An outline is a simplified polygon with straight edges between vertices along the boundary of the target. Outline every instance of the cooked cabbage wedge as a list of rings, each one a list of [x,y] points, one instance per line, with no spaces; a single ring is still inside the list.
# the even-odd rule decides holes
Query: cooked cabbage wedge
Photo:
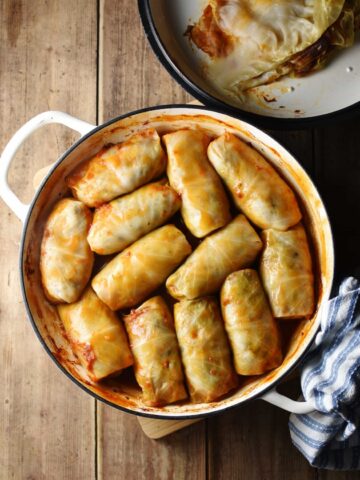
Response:
[[[256,375],[261,374],[280,365],[282,360],[280,336],[278,327],[272,315],[268,301],[256,271],[249,268],[231,273],[226,279],[221,290],[221,307],[226,329],[234,356],[234,362],[237,373],[241,375]]]
[[[227,276],[234,271],[250,265],[256,258],[262,247],[262,243],[259,237],[244,215],[239,215],[225,227],[205,238],[203,242],[196,248],[192,254],[167,280],[166,286],[170,294],[177,299],[192,299],[212,293],[219,289]]]
[[[157,296],[150,299],[128,315],[124,316],[124,320],[134,358],[134,368],[136,379],[142,390],[144,403],[153,406],[160,406],[176,402],[187,398],[187,393],[185,389],[179,347],[176,337],[172,315],[161,296]]]
[[[138,239],[166,222],[180,207],[181,201],[179,195],[164,181],[149,184],[131,193],[102,206],[95,210],[93,220],[88,237],[88,241],[92,250],[97,253],[103,255],[115,253],[120,251]]]
[[[40,263],[41,278],[46,296],[52,303],[70,303],[76,301],[83,291],[91,275],[94,258],[86,238],[92,221],[92,212],[82,203],[73,199],[67,198],[59,201],[52,210],[45,224],[41,246]]]
[[[211,402],[224,395],[237,386],[237,377],[232,364],[231,354],[219,308],[214,298],[207,297],[190,301],[185,300],[175,304],[174,309],[175,327],[180,346],[181,354],[190,395],[193,402]]]
[[[68,185],[71,189],[74,197],[82,201],[90,207],[97,207],[119,196],[132,191],[162,174],[165,170],[166,160],[161,144],[160,138],[155,129],[148,129],[135,134],[123,143],[104,148],[95,156],[79,165],[66,179]]]
[[[230,221],[229,203],[220,179],[209,162],[207,156],[207,148],[211,138],[204,131],[186,129],[167,134],[163,138],[168,156],[167,174],[171,185],[181,196],[182,203],[181,208],[181,213],[186,225],[193,235],[200,238],[225,225]]]
[[[254,224],[264,229],[271,228],[285,230],[299,222],[301,218],[301,213],[294,194],[286,183],[260,153],[233,134],[227,132],[210,143],[208,150],[209,159],[229,189],[236,204]]]
[[[264,249],[260,263],[260,271],[263,284],[268,296],[274,316],[280,318],[298,318],[311,316],[314,310],[314,279],[311,256],[304,227],[300,224],[285,232],[268,229],[262,232],[262,238],[264,242]]]
[[[90,286],[78,301],[70,305],[58,305],[57,309],[72,347],[81,362],[86,369],[90,378],[94,381],[98,381],[106,377],[120,372],[124,369],[133,364],[133,358],[129,347],[127,337],[123,325],[114,312],[111,311],[95,294]]]
[[[227,93],[235,99],[241,99],[248,88],[271,82],[286,74],[302,75],[318,68],[322,65],[334,47],[347,47],[353,44],[355,30],[358,26],[359,18],[359,0],[246,0],[210,0],[198,22],[189,28],[190,39],[207,54],[205,72],[209,80],[218,91]]]
[[[191,247],[182,232],[172,225],[166,225],[146,235],[119,254],[106,265],[92,280],[92,285],[99,298],[113,310],[134,306],[142,301],[165,281],[170,274],[191,252]]]

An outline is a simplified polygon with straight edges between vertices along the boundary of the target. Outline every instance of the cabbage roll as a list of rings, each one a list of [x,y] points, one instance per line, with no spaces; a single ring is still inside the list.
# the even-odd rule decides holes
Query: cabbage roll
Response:
[[[167,149],[168,159],[167,174],[171,185],[182,197],[181,213],[187,227],[193,235],[200,238],[225,225],[230,221],[229,203],[220,179],[208,160],[206,153],[210,138],[206,133],[199,130],[181,130],[165,135],[163,139]]]
[[[134,306],[142,301],[165,281],[169,275],[191,252],[191,247],[182,232],[172,225],[166,225],[146,235],[119,254],[106,265],[92,280],[92,285],[99,298],[113,310]]]
[[[280,365],[282,361],[279,330],[271,312],[265,293],[255,270],[246,269],[231,273],[225,281],[221,290],[221,307],[226,329],[234,356],[234,362],[237,373],[241,375],[256,375],[261,374]]]
[[[166,286],[170,294],[175,298],[180,300],[185,298],[192,299],[212,293],[219,289],[227,276],[234,271],[249,265],[255,260],[262,247],[262,243],[259,237],[244,215],[239,215],[225,227],[206,238],[194,251],[190,257],[167,279]]]
[[[295,196],[291,189],[259,152],[231,133],[226,133],[210,143],[208,150],[209,159],[229,189],[236,205],[253,223],[263,229],[272,228],[280,230],[286,230],[300,221],[301,215]]]
[[[143,392],[143,399],[146,404],[153,406],[159,406],[169,404],[187,398],[187,393],[184,386],[184,380],[178,343],[175,332],[173,318],[164,300],[159,295],[147,301],[124,318],[125,324],[134,358],[134,368],[136,378]]]
[[[238,380],[232,364],[231,354],[219,308],[215,299],[208,297],[190,301],[184,300],[174,305],[175,326],[178,339],[188,387],[191,398],[194,402],[211,402],[224,395],[237,386]]]
[[[52,303],[71,303],[77,300],[83,291],[91,275],[94,258],[86,238],[92,221],[92,213],[83,203],[69,198],[61,200],[56,204],[46,222],[41,245],[40,265],[41,277],[46,296]]]
[[[177,193],[163,181],[144,186],[132,193],[114,200],[108,204],[102,206],[95,210],[93,221],[88,237],[88,241],[92,250],[97,253],[103,255],[115,253],[120,251],[141,237],[163,224],[180,208],[181,200]]]
[[[267,293],[274,316],[280,318],[298,318],[311,316],[314,310],[314,279],[312,267],[312,261],[304,227],[300,224],[285,232],[268,229],[261,233],[265,245],[260,264],[260,271],[264,287]]]
[[[58,305],[58,312],[61,319],[70,342],[75,353],[93,381],[98,381],[110,375],[119,373],[124,369],[133,364],[133,358],[129,347],[127,337],[123,325],[114,312],[113,312],[97,297],[93,290],[89,286],[86,290],[78,302],[68,305]]]
[[[97,207],[119,196],[132,191],[160,175],[165,171],[166,163],[165,155],[161,146],[160,137],[154,129],[148,129],[135,134],[122,143],[103,148],[97,155],[79,165],[67,178],[67,183],[75,197],[90,207]]]

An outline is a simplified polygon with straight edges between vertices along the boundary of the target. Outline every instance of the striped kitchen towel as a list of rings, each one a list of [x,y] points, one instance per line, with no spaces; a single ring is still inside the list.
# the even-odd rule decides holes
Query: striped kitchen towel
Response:
[[[301,382],[303,397],[314,405],[314,412],[307,414],[291,414],[289,424],[290,432],[293,443],[308,460],[313,467],[343,470],[360,469],[360,303],[359,299],[360,283],[355,278],[349,277],[341,284],[338,296],[328,302],[327,308],[322,317],[320,330],[316,337],[314,344],[306,358],[302,367]]]

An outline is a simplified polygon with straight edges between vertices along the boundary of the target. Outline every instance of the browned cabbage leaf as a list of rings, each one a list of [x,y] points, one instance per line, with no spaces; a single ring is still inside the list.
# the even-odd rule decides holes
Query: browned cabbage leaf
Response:
[[[149,232],[165,223],[180,207],[181,201],[178,195],[165,181],[161,181],[147,185],[131,193],[102,206],[95,210],[93,220],[88,237],[88,241],[92,250],[97,253],[103,255],[115,253],[120,251]]]
[[[61,305],[57,306],[59,315],[63,323],[73,349],[81,362],[87,370],[90,377],[93,381],[98,381],[112,374],[118,373],[129,366],[133,364],[133,358],[129,348],[128,342],[124,328],[121,322],[117,317],[96,295],[90,286],[84,293],[78,302],[68,305]]]
[[[221,227],[230,221],[229,203],[220,179],[209,162],[207,156],[207,148],[211,138],[204,131],[187,129],[177,131],[166,135],[162,138],[167,148],[168,159],[167,174],[171,185],[181,196],[182,203],[181,208],[181,213],[187,227],[195,237],[200,238]]]
[[[264,249],[260,263],[260,272],[264,287],[267,293],[274,316],[280,318],[293,318],[308,317],[314,312],[314,279],[311,256],[304,227],[300,224],[285,232],[268,229],[262,232],[262,238],[264,242]]]
[[[184,384],[179,348],[175,332],[173,318],[163,298],[158,296],[150,299],[128,315],[124,317],[125,324],[135,362],[134,363],[135,376],[143,392],[143,399],[146,404],[153,406],[159,406],[169,404],[186,398],[187,394]]]
[[[202,15],[196,24],[189,27],[188,32],[191,39],[198,47],[206,53],[204,72],[213,87],[222,93],[226,93],[235,101],[241,102],[245,91],[250,88],[272,82],[286,74],[302,75],[322,66],[333,49],[352,46],[354,38],[354,32],[359,26],[359,0],[315,0],[310,2],[306,0],[279,0],[275,2],[260,0],[210,0]]]
[[[99,298],[113,310],[131,307],[141,302],[151,293],[162,284],[169,275],[191,252],[191,247],[182,232],[172,225],[166,225],[146,235],[119,254],[106,265],[92,280],[92,285]]]
[[[103,148],[97,155],[81,164],[68,176],[66,180],[75,198],[80,200],[90,207],[97,207],[119,196],[132,191],[163,173],[166,166],[166,161],[159,136],[155,129],[148,129],[135,134],[123,143]]]
[[[41,245],[40,267],[42,282],[47,299],[55,303],[63,302],[70,303],[76,301],[83,291],[90,277],[93,264],[93,255],[86,238],[92,219],[92,212],[82,203],[73,199],[67,198],[59,201],[54,207],[46,222]]]
[[[280,335],[278,327],[273,317],[264,291],[256,271],[249,269],[245,269],[230,274],[225,281],[221,290],[221,306],[226,330],[228,334],[234,357],[234,362],[237,373],[241,375],[256,375],[261,374],[280,365],[282,361]]]
[[[187,383],[192,400],[196,402],[211,402],[226,394],[237,385],[237,378],[233,368],[230,350],[226,336],[218,305],[214,298],[205,298],[189,301],[185,300],[175,304],[174,309],[175,326],[180,346],[182,359],[184,366]]]
[[[262,243],[257,234],[244,215],[239,215],[225,227],[209,236],[195,249],[193,253],[167,280],[166,286],[170,294],[177,299],[193,299],[205,295],[216,292],[229,274],[243,267],[248,266],[255,260],[262,247]]]
[[[286,183],[260,153],[236,136],[227,132],[211,142],[208,148],[209,159],[229,189],[236,205],[242,210],[253,223],[262,228],[272,228],[284,230],[298,223],[302,217],[294,194]]]

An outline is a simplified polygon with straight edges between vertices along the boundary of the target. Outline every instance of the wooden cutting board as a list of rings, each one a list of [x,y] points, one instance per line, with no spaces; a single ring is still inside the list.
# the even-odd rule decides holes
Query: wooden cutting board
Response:
[[[185,420],[165,420],[148,418],[142,417],[138,417],[138,421],[143,431],[149,438],[154,439],[159,439],[177,431],[200,421],[203,419]]]

